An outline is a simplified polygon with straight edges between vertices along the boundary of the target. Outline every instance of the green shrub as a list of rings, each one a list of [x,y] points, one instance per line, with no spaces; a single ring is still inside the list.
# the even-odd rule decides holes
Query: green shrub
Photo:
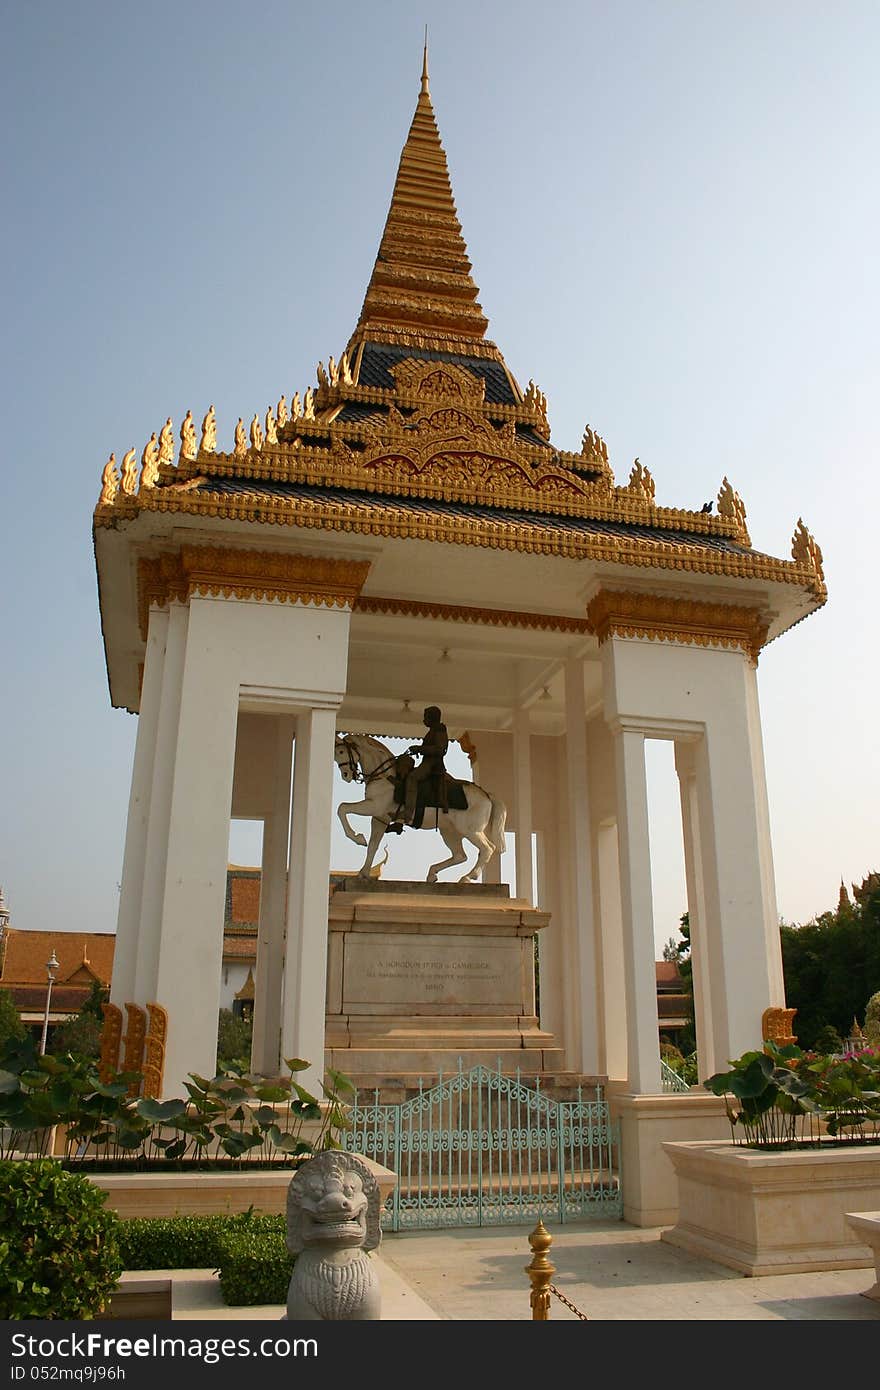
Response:
[[[219,1242],[218,1270],[221,1293],[225,1304],[235,1306],[286,1303],[288,1288],[294,1264],[295,1257],[288,1252],[284,1232],[248,1229],[223,1236]]]
[[[65,1171],[57,1160],[49,1158],[0,1162],[0,1318],[7,1320],[42,1319],[87,1320],[102,1312],[116,1286],[123,1267],[117,1237],[120,1219],[105,1207],[106,1196],[85,1177]]]
[[[259,1234],[285,1234],[285,1217],[281,1214],[256,1214],[250,1211],[235,1215],[195,1215],[164,1218],[131,1218],[121,1223],[119,1243],[123,1266],[127,1270],[195,1268],[216,1268],[220,1259],[220,1242],[229,1235],[249,1230]]]

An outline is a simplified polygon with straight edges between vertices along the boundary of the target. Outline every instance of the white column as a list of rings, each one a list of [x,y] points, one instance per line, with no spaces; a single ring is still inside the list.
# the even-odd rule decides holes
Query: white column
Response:
[[[785,993],[770,821],[756,668],[746,664],[743,670],[755,809],[757,842],[763,890],[763,917],[768,965],[768,978],[771,1003],[779,1007],[785,1007]]]
[[[650,859],[647,788],[644,751],[644,734],[638,729],[617,726],[615,741],[623,946],[626,993],[628,1086],[632,1094],[655,1094],[661,1092],[658,1022],[657,1017],[653,900]]]
[[[133,999],[142,1006],[149,1002],[162,1002],[158,995],[158,968],[165,887],[169,823],[180,713],[180,706],[189,614],[189,608],[176,603],[171,605],[168,617],[165,660],[159,710],[159,721],[152,775],[150,824],[148,828],[135,987]]]
[[[271,808],[264,819],[258,940],[256,965],[252,1052],[252,1071],[267,1076],[277,1075],[280,1067],[281,1025],[284,963],[288,854],[294,720],[284,716],[268,721],[275,750]]]
[[[567,660],[565,669],[566,739],[566,777],[565,792],[568,804],[568,832],[567,845],[572,925],[572,954],[566,974],[566,1046],[572,1045],[576,1069],[588,1074],[598,1074],[600,1069],[597,1015],[598,987],[593,899],[583,661],[575,658]],[[576,1021],[577,1037],[572,1026]]]
[[[706,910],[707,965],[712,997],[712,1033],[716,1058],[731,1059],[760,1046],[762,1010],[780,1002],[780,947],[777,929],[772,951],[766,923],[765,879],[758,842],[761,832],[756,805],[751,754],[744,721],[731,716],[724,724],[711,725],[696,751],[697,792]]]
[[[113,1003],[123,1009],[126,1002],[135,1001],[136,964],[141,927],[141,915],[147,838],[151,809],[151,792],[165,657],[168,612],[154,608],[150,613],[128,812],[110,994]]]
[[[211,600],[191,599],[175,752],[158,963],[156,1000],[169,1012],[163,1092],[169,1096],[181,1096],[188,1074],[214,1075],[222,958],[222,938],[239,685],[239,675],[234,649],[224,639],[231,604]]]
[[[597,847],[599,904],[602,946],[602,994],[603,998],[604,1060],[603,1070],[609,1079],[622,1080],[627,1077],[627,1045],[626,1012],[618,1003],[626,997],[618,833],[617,820],[605,820],[599,824],[597,831]]]
[[[328,905],[332,816],[332,776],[336,710],[318,707],[298,716],[296,723],[293,806],[290,843],[286,957],[282,1022],[282,1058],[299,1058],[310,1063],[309,1070],[300,1074],[300,1082],[320,1098],[320,1085],[325,1073],[325,1041]]]
[[[712,998],[707,934],[703,858],[700,836],[700,821],[697,798],[695,747],[693,742],[675,741],[675,763],[679,781],[682,820],[695,1017],[696,1044],[700,1080],[724,1068],[726,1058],[716,1056],[711,1024],[714,1007]],[[723,1010],[723,999],[718,999],[718,1007]]]
[[[532,829],[533,825],[530,716],[527,710],[519,708],[514,712],[513,725],[515,858],[516,888],[517,897],[534,906],[534,881],[532,857]]]

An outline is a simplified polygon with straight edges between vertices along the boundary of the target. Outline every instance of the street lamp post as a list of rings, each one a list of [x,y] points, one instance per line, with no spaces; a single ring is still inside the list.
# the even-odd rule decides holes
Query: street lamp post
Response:
[[[59,963],[53,950],[49,960],[46,964],[47,976],[47,990],[40,1050],[40,1055],[44,1055],[46,1050],[48,1027],[52,989],[55,979],[55,972],[59,967]]]

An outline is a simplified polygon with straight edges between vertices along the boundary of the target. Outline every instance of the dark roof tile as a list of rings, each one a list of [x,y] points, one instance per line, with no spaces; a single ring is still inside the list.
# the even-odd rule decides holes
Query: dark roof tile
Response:
[[[358,377],[358,384],[385,389],[393,389],[395,384],[389,368],[406,359],[446,361],[462,367],[486,382],[486,401],[495,404],[516,405],[516,401],[504,365],[498,361],[424,349],[413,350],[390,346],[367,343],[364,347]]]

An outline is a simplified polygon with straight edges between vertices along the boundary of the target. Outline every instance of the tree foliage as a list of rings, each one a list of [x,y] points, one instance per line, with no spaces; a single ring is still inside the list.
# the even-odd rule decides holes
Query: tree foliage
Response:
[[[19,1040],[24,1038],[27,1030],[22,1020],[18,1009],[10,992],[5,988],[0,990],[0,1050],[9,1038]]]
[[[677,1047],[685,1057],[694,1053],[696,1049],[695,1015],[693,985],[693,964],[691,958],[691,948],[689,914],[686,910],[679,920],[679,940],[670,937],[663,950],[663,960],[677,964],[682,984],[682,993],[687,997],[687,1025],[679,1031]]]
[[[218,1068],[223,1069],[232,1069],[237,1066],[245,1070],[249,1069],[252,1043],[252,1024],[250,1018],[243,1018],[226,1009],[221,1009],[219,1013],[218,1026]]]
[[[70,1055],[88,1059],[97,1059],[100,1054],[100,1043],[103,1020],[102,1004],[109,999],[108,988],[98,980],[94,980],[89,995],[76,1015],[72,1015],[52,1030],[47,1049],[50,1054],[56,1056]]]
[[[836,910],[824,913],[802,926],[784,924],[780,927],[787,1005],[797,1010],[794,1027],[800,1046],[814,1049],[824,1029],[833,1028],[843,1039],[850,1035],[854,1018],[860,1024],[864,1021],[868,999],[880,989],[880,874],[872,873],[854,890],[853,901],[843,894]]]

